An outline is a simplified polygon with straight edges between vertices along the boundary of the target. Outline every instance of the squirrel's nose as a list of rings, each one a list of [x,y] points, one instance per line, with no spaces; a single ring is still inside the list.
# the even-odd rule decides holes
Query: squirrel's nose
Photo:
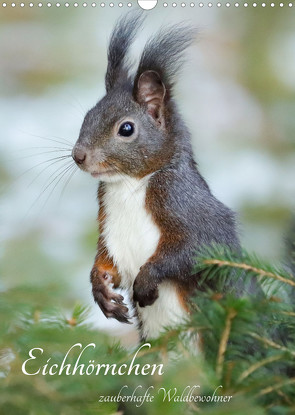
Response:
[[[74,148],[72,152],[72,156],[75,162],[80,165],[83,164],[86,159],[86,154],[85,150],[84,150],[80,148]]]

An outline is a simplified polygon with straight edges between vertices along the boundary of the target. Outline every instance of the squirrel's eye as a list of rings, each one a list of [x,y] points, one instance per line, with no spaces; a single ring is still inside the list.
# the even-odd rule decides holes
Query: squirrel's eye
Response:
[[[134,132],[134,124],[130,122],[124,122],[120,127],[118,133],[121,136],[126,137],[130,137]]]

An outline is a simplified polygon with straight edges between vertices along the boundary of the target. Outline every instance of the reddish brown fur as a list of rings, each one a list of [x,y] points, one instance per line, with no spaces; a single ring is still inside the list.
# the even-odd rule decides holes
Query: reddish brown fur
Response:
[[[188,304],[189,297],[189,293],[187,289],[185,289],[182,285],[175,283],[177,294],[180,304],[184,310],[188,313],[191,311]]]
[[[100,235],[98,241],[98,249],[93,268],[97,270],[99,274],[107,273],[111,275],[114,286],[116,289],[120,284],[121,278],[117,269],[113,262],[113,259],[110,257],[106,247],[104,239],[102,235],[103,232],[106,215],[103,203],[104,190],[103,185],[99,186],[98,196],[100,203],[99,211],[98,215],[99,231]]]

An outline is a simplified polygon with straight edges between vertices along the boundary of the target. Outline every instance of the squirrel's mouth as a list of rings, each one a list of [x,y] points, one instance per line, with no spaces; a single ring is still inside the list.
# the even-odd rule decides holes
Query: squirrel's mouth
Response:
[[[97,171],[91,172],[91,176],[95,178],[100,178],[100,177],[105,175],[109,176],[114,174],[117,172],[113,169],[106,169],[102,170],[98,172]]]

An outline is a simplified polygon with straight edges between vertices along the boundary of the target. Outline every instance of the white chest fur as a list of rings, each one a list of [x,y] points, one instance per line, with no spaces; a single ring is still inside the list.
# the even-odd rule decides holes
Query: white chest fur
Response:
[[[132,291],[133,283],[138,273],[140,268],[156,250],[160,236],[160,232],[145,207],[146,191],[149,178],[148,176],[140,180],[127,178],[123,181],[106,183],[103,203],[104,205],[106,218],[104,224],[104,229],[103,234],[108,252],[112,258],[121,276],[121,287],[127,289],[132,297]],[[179,300],[176,288],[172,283],[167,281],[159,285],[159,297],[153,305],[142,308],[137,306],[138,316],[142,324],[142,334],[147,338],[156,338],[164,328],[180,322],[187,316]]]
[[[106,216],[103,234],[108,251],[111,256],[121,275],[121,284],[123,288],[131,289],[140,268],[155,251],[159,241],[160,233],[151,216],[145,208],[146,190],[149,178],[148,176],[142,179],[127,178],[123,181],[111,183],[107,183],[105,189],[104,202],[103,200]]]

